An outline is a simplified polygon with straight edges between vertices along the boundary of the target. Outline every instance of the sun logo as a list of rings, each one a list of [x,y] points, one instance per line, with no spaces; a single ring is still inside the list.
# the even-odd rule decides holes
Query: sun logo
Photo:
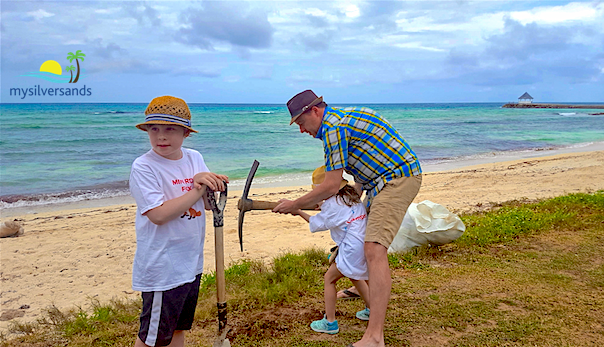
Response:
[[[77,50],[75,54],[71,52],[68,54],[66,59],[71,63],[75,60],[77,68],[71,65],[65,67],[65,72],[70,72],[70,76],[63,76],[63,70],[60,64],[54,60],[47,60],[41,64],[39,71],[29,73],[21,76],[35,77],[56,83],[77,83],[79,79],[84,77],[83,70],[80,66],[80,60],[84,61],[85,54],[80,51],[82,50]],[[74,71],[76,71],[75,78],[74,77]]]

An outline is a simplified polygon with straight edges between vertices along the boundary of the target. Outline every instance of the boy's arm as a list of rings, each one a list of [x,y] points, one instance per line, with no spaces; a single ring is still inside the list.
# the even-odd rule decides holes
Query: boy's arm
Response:
[[[204,186],[200,189],[193,189],[181,196],[164,202],[163,204],[142,214],[148,217],[150,221],[157,225],[162,225],[174,219],[179,217],[198,201],[201,197],[205,195],[206,187]]]

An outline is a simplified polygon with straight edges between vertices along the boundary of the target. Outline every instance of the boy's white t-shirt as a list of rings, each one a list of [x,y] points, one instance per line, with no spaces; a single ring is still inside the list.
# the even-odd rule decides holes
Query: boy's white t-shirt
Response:
[[[310,217],[309,224],[311,232],[323,231],[329,229],[333,240],[339,247],[335,262],[338,269],[343,275],[349,278],[357,280],[368,280],[368,272],[366,260],[364,252],[364,243],[367,220],[367,214],[363,203],[358,203],[350,207],[346,205],[336,196],[333,196],[323,202],[320,213]]]
[[[155,225],[143,214],[169,200],[181,196],[189,190],[193,189],[193,178],[196,173],[209,171],[200,153],[194,150],[182,148],[183,157],[178,160],[170,160],[159,155],[152,150],[136,159],[133,163],[129,182],[131,195],[136,199],[137,211],[135,223],[137,247],[133,264],[133,290],[145,292],[169,290],[193,281],[197,275],[203,272],[203,249],[205,238],[205,212],[203,199],[199,199],[190,209],[181,216],[162,225]]]

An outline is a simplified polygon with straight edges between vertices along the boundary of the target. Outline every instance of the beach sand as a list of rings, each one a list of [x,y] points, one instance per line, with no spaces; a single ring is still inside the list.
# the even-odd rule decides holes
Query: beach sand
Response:
[[[1,239],[1,294],[0,331],[4,331],[12,318],[22,322],[36,320],[44,310],[52,304],[62,309],[78,307],[88,309],[92,299],[104,303],[113,298],[137,298],[140,294],[131,290],[131,266],[136,247],[134,226],[135,204],[128,204],[79,208],[83,204],[67,206],[61,210],[40,208],[38,213],[13,215],[3,212],[3,221],[17,219],[23,223],[25,232],[21,237]],[[604,150],[570,153],[475,165],[451,170],[425,173],[421,190],[415,202],[429,200],[443,205],[456,213],[484,209],[501,202],[518,199],[534,200],[579,192],[591,192],[604,189]],[[230,192],[225,214],[225,256],[227,264],[244,258],[268,260],[283,252],[289,251],[296,252],[312,246],[328,249],[333,243],[328,232],[311,234],[305,221],[299,217],[275,214],[268,211],[250,211],[245,214],[244,237],[244,251],[240,253],[237,232],[238,211],[236,207],[241,191]],[[250,199],[273,201],[297,198],[310,190],[310,176],[308,185],[295,187],[251,188]],[[214,269],[214,233],[211,213],[208,213],[205,253],[205,269],[208,273]],[[116,203],[128,198],[113,198],[110,203]]]

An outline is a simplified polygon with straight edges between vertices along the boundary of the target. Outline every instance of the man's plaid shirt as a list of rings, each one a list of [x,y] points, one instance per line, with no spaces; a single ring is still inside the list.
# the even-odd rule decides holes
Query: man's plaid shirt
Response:
[[[387,121],[374,111],[364,107],[360,108],[356,107],[338,109],[326,106],[322,123],[316,137],[322,139],[325,153],[326,171],[338,170],[342,168],[354,177],[356,182],[361,183],[369,196],[369,202],[383,188],[386,183],[398,177],[419,175],[422,171],[416,155],[400,135]]]

